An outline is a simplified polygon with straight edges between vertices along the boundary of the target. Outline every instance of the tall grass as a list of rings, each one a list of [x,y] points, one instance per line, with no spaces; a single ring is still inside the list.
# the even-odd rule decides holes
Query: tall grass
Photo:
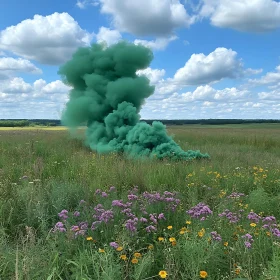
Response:
[[[57,214],[63,209],[74,210],[80,200],[84,199],[93,205],[97,204],[95,192],[98,189],[107,189],[111,186],[116,186],[119,199],[125,197],[129,189],[137,185],[141,193],[148,191],[162,191],[180,192],[182,209],[176,217],[171,215],[168,222],[176,226],[187,209],[202,201],[217,211],[223,206],[220,201],[223,193],[240,192],[246,194],[247,209],[266,215],[273,215],[280,220],[280,176],[280,125],[272,128],[263,126],[259,128],[252,126],[234,128],[181,126],[168,128],[183,149],[196,149],[210,154],[211,160],[184,162],[130,160],[118,154],[98,155],[84,147],[82,141],[71,138],[66,131],[38,130],[0,130],[0,279],[154,279],[158,278],[157,271],[164,269],[169,272],[168,279],[200,279],[199,271],[207,266],[208,274],[207,279],[233,279],[240,277],[232,272],[236,269],[232,260],[237,259],[243,264],[242,271],[243,279],[280,279],[279,263],[280,247],[278,241],[267,241],[266,236],[261,237],[257,251],[247,253],[237,246],[227,252],[232,256],[225,259],[223,247],[209,247],[207,239],[199,241],[193,238],[179,240],[175,247],[164,245],[146,253],[138,264],[133,266],[126,264],[116,256],[114,250],[108,248],[105,255],[84,241],[72,242],[61,237],[54,239],[51,229],[58,220]],[[230,234],[226,229],[222,228],[226,236]],[[200,224],[192,230],[199,231]],[[213,225],[217,224],[219,220],[213,220]]]

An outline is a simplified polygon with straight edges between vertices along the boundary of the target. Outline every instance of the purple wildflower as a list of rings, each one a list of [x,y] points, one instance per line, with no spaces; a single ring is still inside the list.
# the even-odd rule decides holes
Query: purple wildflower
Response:
[[[80,230],[79,226],[75,225],[71,227],[71,231],[72,231],[76,232]]]
[[[229,211],[231,210],[226,209],[225,211],[217,215],[220,217],[221,217],[225,216],[228,219],[230,223],[236,223],[240,220],[241,216],[241,214],[239,214]]]
[[[108,194],[106,192],[102,192],[101,195],[103,197],[108,197]]]
[[[211,232],[211,236],[213,240],[218,241],[222,241],[222,239],[220,235],[220,233],[219,235],[216,231],[212,231],[214,232]]]
[[[75,211],[73,215],[76,217],[80,216],[80,212],[79,211]]]
[[[62,210],[59,214],[58,212],[58,216],[63,220],[66,220],[68,217],[68,211],[64,209],[65,210]]]
[[[148,215],[150,216],[150,220],[154,223],[157,224],[157,220],[155,216],[152,214]]]
[[[112,202],[112,206],[123,207],[124,207],[123,201],[121,200],[113,200]]]
[[[138,218],[133,218],[135,219],[130,219],[126,221],[125,225],[127,229],[131,232],[136,232],[137,228],[136,228],[138,220]]]
[[[158,216],[159,221],[160,220],[162,219],[166,220],[166,219],[163,213],[160,213]]]
[[[141,217],[140,219],[140,223],[141,222],[145,223],[149,221],[145,218],[143,217]]]
[[[250,247],[251,249],[252,244],[254,241],[253,236],[248,233],[242,236],[242,239],[243,237],[246,241],[244,243],[245,247],[249,249]]]
[[[198,204],[187,211],[187,215],[188,214],[193,218],[201,219],[202,217],[206,217],[205,218],[209,215],[212,215],[213,213],[209,207],[210,206],[203,204],[205,203],[200,203]]]
[[[275,228],[271,230],[272,234],[277,237],[280,238],[280,230],[277,228]]]
[[[118,243],[114,242],[110,242],[110,244],[109,245],[114,248],[117,249],[119,247]]]
[[[138,199],[138,196],[133,194],[129,194],[128,196],[128,200],[133,201]]]
[[[109,190],[111,192],[115,191],[117,189],[113,186],[111,186]]]
[[[145,229],[148,233],[155,232],[157,230],[155,226],[151,225],[149,227],[148,225]]]
[[[66,230],[63,223],[61,222],[57,222],[53,230],[53,232],[59,231],[60,232],[66,232]]]
[[[250,249],[252,245],[250,242],[246,241],[245,240],[244,244],[246,248]]]
[[[99,219],[101,221],[105,221],[103,222],[107,223],[113,219],[114,218],[114,214],[112,210],[108,210],[104,211],[100,216]]]
[[[261,217],[257,214],[251,211],[248,215],[247,218],[251,221],[255,223],[258,223]]]

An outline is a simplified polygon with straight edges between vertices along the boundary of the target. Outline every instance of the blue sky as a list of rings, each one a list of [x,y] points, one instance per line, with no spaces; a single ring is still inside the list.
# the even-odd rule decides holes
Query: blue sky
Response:
[[[0,6],[0,118],[45,118],[58,119],[68,99],[69,87],[64,85],[57,74],[60,65],[70,59],[73,52],[79,47],[87,46],[95,42],[105,42],[108,46],[123,39],[152,48],[155,57],[149,68],[139,71],[139,75],[146,75],[155,86],[155,93],[146,102],[141,111],[142,118],[179,119],[224,118],[257,118],[280,119],[280,1],[270,0],[120,0],[2,0]]]

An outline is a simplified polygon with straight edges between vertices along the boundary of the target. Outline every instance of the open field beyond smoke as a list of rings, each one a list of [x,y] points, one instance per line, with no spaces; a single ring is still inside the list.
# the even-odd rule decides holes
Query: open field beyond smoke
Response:
[[[98,155],[83,145],[83,129],[78,135],[80,139],[70,138],[66,130],[46,129],[0,129],[0,279],[11,279],[140,279],[210,279],[214,280],[225,279],[280,279],[280,233],[278,225],[280,218],[280,124],[261,125],[211,126],[184,126],[168,127],[168,132],[183,150],[199,150],[203,153],[207,152],[211,158],[191,161],[146,160],[130,160],[117,153]]]

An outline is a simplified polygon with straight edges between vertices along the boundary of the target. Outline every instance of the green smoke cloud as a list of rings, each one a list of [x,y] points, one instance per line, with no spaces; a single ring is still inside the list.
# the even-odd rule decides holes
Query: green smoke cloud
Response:
[[[197,158],[208,158],[208,154],[202,154],[198,151],[183,151],[171,137],[167,135],[166,128],[161,122],[155,122],[151,125],[140,121],[139,112],[146,98],[152,95],[155,87],[150,85],[148,78],[136,74],[137,70],[144,69],[148,67],[153,58],[153,53],[147,48],[124,42],[106,48],[98,44],[93,44],[90,48],[79,48],[71,59],[60,68],[59,72],[65,83],[74,87],[70,92],[70,97],[62,118],[63,123],[69,127],[74,128],[87,122],[86,143],[91,149],[100,153],[123,152],[128,156],[134,158],[142,157],[180,159],[187,160]]]

